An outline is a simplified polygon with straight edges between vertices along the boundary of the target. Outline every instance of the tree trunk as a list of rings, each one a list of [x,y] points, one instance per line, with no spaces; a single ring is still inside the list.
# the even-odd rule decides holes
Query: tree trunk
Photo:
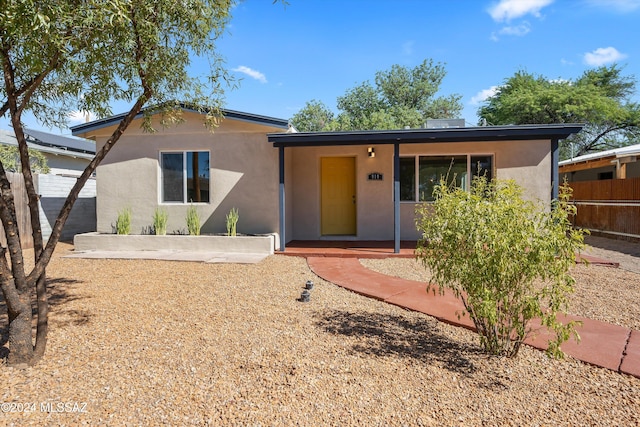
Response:
[[[48,329],[48,298],[46,286],[46,273],[43,273],[36,283],[37,303],[37,322],[36,341],[34,351],[34,362],[36,362],[43,357],[46,349]]]
[[[18,293],[12,279],[5,287],[3,284],[3,291],[9,312],[9,337],[8,344],[10,351],[7,361],[9,365],[13,365],[26,364],[30,365],[34,364],[34,350],[32,342],[32,316],[31,301],[29,292],[22,293]]]

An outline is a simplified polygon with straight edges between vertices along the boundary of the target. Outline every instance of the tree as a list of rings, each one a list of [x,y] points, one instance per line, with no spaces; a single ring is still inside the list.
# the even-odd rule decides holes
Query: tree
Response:
[[[291,123],[299,132],[315,132],[325,130],[329,123],[334,120],[334,114],[329,108],[320,101],[312,100],[307,102],[303,108],[291,118]]]
[[[21,165],[20,154],[18,148],[14,146],[0,145],[0,163],[3,165],[6,172],[21,172]],[[46,157],[39,151],[31,149],[28,150],[30,161],[30,168],[33,173],[40,173],[44,174],[49,173],[49,168]]]
[[[417,247],[417,257],[433,272],[429,288],[437,283],[441,292],[448,287],[462,301],[479,334],[482,346],[488,353],[512,357],[516,356],[521,345],[531,330],[530,320],[537,317],[557,335],[547,348],[553,356],[563,355],[559,347],[574,332],[574,323],[563,325],[556,320],[557,313],[567,309],[567,295],[573,291],[574,280],[567,271],[575,262],[575,252],[583,247],[583,233],[572,228],[571,216],[575,214],[575,206],[569,204],[571,189],[567,184],[563,185],[552,211],[522,198],[523,189],[513,181],[494,180],[490,182],[480,176],[473,179],[470,192],[441,180],[434,190],[435,203],[417,207],[417,226],[423,237]]]
[[[296,128],[307,130],[357,130],[396,129],[408,126],[413,128],[423,126],[427,119],[457,117],[461,111],[460,95],[451,95],[447,97],[435,97],[446,74],[443,64],[434,64],[432,60],[426,60],[412,69],[394,64],[389,71],[377,71],[375,78],[375,87],[368,80],[348,90],[344,95],[337,98],[338,115],[334,118],[327,107],[316,101],[312,101],[293,117],[292,122]],[[325,123],[324,127],[318,128],[320,123]],[[324,120],[316,120],[319,116]]]
[[[0,282],[9,317],[9,364],[35,364],[43,355],[46,347],[48,309],[45,271],[66,221],[82,187],[136,116],[148,104],[156,107],[144,109],[144,128],[151,131],[151,113],[161,114],[164,123],[169,124],[180,120],[178,99],[206,112],[206,124],[215,125],[227,75],[215,50],[215,42],[227,24],[233,0],[145,0],[108,2],[98,1],[23,1],[4,1],[0,16],[0,61],[3,77],[0,93],[0,116],[9,115],[19,146],[21,170],[27,191],[34,244],[35,265],[31,271],[25,270],[13,196],[4,163],[0,162],[0,216],[7,238],[7,247],[0,250]],[[38,212],[38,196],[34,188],[30,157],[21,120],[23,113],[30,110],[40,122],[49,125],[64,124],[70,110],[93,111],[100,116],[110,115],[109,104],[115,100],[125,100],[132,105],[114,131],[80,176],[65,201],[45,245],[42,236]],[[192,56],[206,57],[211,65],[209,77],[192,77],[187,73]],[[34,346],[32,334],[32,290],[36,293],[37,327]]]
[[[561,157],[566,158],[631,144],[640,137],[640,105],[631,101],[631,97],[635,94],[635,80],[631,77],[622,75],[622,69],[616,64],[586,71],[577,80],[550,80],[543,76],[533,74],[523,71],[519,71],[505,81],[478,111],[479,117],[494,125],[507,124],[586,123],[584,130],[561,143]]]

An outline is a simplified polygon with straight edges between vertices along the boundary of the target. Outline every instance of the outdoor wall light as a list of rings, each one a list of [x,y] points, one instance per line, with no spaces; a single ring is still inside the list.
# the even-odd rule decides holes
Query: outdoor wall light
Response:
[[[368,153],[368,157],[373,158],[375,157],[375,151],[374,147],[368,147],[367,151]]]

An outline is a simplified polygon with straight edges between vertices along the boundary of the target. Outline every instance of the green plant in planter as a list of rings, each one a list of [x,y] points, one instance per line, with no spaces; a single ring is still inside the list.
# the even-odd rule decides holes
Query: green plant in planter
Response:
[[[191,204],[187,211],[186,221],[187,223],[187,228],[190,235],[200,235],[201,225],[201,219],[196,207]]]
[[[117,234],[122,235],[129,235],[131,230],[131,221],[132,213],[131,208],[127,207],[118,212],[118,216],[116,222],[116,228]]]
[[[154,230],[156,235],[166,235],[168,216],[166,209],[157,207],[154,213],[153,222]]]
[[[571,189],[566,183],[560,189],[559,199],[553,202],[553,209],[545,209],[541,204],[523,200],[523,189],[513,181],[494,180],[489,182],[483,177],[474,177],[470,191],[454,187],[443,180],[434,190],[435,202],[418,206],[416,224],[423,237],[418,243],[417,257],[432,273],[429,290],[437,283],[442,294],[447,287],[462,301],[479,334],[481,344],[488,353],[510,357],[516,356],[521,344],[532,330],[530,320],[537,318],[556,335],[549,343],[548,354],[561,358],[560,344],[574,335],[579,340],[572,321],[563,326],[557,319],[557,313],[567,311],[568,295],[573,292],[574,279],[569,275],[569,269],[575,262],[575,253],[584,247],[582,230],[573,230],[570,218],[575,214],[575,206],[569,204]]]
[[[226,220],[227,236],[237,236],[237,223],[239,219],[239,214],[237,208],[233,207],[230,211],[226,216]]]

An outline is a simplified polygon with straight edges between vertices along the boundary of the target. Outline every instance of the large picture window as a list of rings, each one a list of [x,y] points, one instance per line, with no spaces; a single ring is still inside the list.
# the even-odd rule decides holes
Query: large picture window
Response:
[[[451,155],[449,156],[413,156],[400,158],[400,193],[401,201],[417,202],[422,201],[434,201],[433,190],[443,176],[450,183],[454,182],[457,187],[469,189],[471,177],[481,175],[492,180],[493,156],[489,155]]]
[[[161,152],[161,160],[162,202],[175,203],[208,203],[210,200],[209,194],[210,190],[210,169],[209,152],[205,151],[186,151],[182,152]]]

